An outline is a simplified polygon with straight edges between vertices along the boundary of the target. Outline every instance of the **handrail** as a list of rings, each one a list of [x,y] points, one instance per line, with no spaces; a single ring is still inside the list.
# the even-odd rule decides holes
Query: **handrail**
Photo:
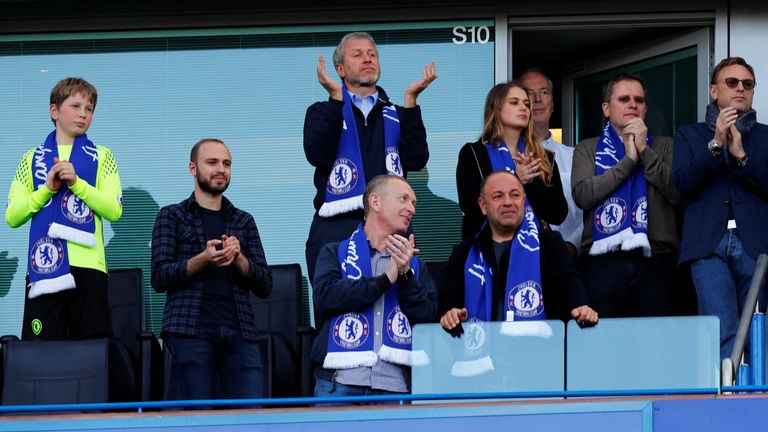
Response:
[[[732,363],[732,367],[736,368],[740,364],[753,313],[754,313],[758,298],[759,292],[765,280],[766,272],[768,268],[768,255],[764,254],[759,254],[745,303],[743,307],[738,327],[730,357]],[[736,372],[732,369],[731,373],[734,377]],[[720,371],[724,374],[726,372]]]
[[[726,392],[725,388],[734,384],[735,380],[734,372],[735,370],[734,366],[730,358],[729,357],[722,359],[721,370],[721,386],[723,390],[724,395]]]
[[[265,406],[272,405],[310,405],[328,403],[361,402],[408,401],[472,399],[478,400],[489,399],[565,398],[623,397],[638,396],[714,395],[718,394],[719,388],[689,388],[687,389],[660,389],[561,391],[527,392],[458,393],[446,394],[402,394],[367,396],[307,397],[297,398],[224,399],[208,400],[187,400],[136,402],[100,403],[33,405],[18,405],[0,406],[0,413],[24,413],[64,411],[89,411],[136,410],[140,413],[147,409],[179,408],[188,407],[243,406],[247,408],[257,405]]]

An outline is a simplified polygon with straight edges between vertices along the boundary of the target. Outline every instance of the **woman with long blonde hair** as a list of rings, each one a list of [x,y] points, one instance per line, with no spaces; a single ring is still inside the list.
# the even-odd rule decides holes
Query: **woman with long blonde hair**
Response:
[[[456,173],[459,206],[464,214],[462,225],[462,239],[472,238],[480,229],[485,219],[478,205],[480,186],[485,176],[498,169],[514,171],[524,185],[525,193],[537,219],[546,223],[556,225],[562,223],[567,215],[568,209],[553,154],[545,150],[533,133],[533,120],[528,92],[516,81],[495,85],[488,93],[485,104],[483,129],[479,140],[473,143],[467,143],[460,150]]]

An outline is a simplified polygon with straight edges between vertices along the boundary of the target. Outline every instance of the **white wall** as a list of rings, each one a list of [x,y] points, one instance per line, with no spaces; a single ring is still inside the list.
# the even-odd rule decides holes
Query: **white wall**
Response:
[[[755,68],[757,86],[753,106],[758,112],[758,120],[764,123],[768,123],[768,58],[765,54],[768,44],[768,3],[751,0],[731,0],[730,17],[730,36],[728,44],[731,56],[741,56]],[[722,58],[715,58],[715,64]]]

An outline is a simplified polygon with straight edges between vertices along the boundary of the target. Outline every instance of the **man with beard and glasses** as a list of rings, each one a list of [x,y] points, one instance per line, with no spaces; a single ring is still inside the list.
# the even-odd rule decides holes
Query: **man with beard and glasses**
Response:
[[[213,399],[217,373],[220,378],[227,398],[264,398],[266,386],[262,379],[261,357],[250,299],[250,292],[265,299],[272,290],[272,276],[267,264],[255,221],[251,215],[235,207],[223,194],[229,185],[231,170],[231,155],[226,145],[218,139],[207,138],[196,143],[191,150],[189,170],[195,181],[194,191],[190,197],[180,203],[164,207],[158,213],[152,234],[152,285],[157,292],[167,292],[167,298],[163,320],[163,333],[172,357],[172,381],[179,384],[180,399]]]
[[[317,190],[313,203],[316,210],[306,244],[306,257],[310,281],[314,279],[316,259],[324,244],[345,240],[363,219],[363,192],[367,182],[379,175],[390,174],[406,178],[408,172],[425,168],[429,155],[425,128],[422,120],[421,109],[416,102],[417,97],[437,78],[434,62],[424,66],[421,78],[411,83],[405,90],[402,106],[394,105],[382,88],[376,85],[381,73],[378,48],[369,33],[353,32],[344,36],[333,53],[333,65],[342,82],[338,82],[327,74],[325,60],[321,55],[317,65],[317,79],[329,96],[327,101],[316,102],[307,109],[304,126],[304,149],[307,160],[315,167],[314,184]]]

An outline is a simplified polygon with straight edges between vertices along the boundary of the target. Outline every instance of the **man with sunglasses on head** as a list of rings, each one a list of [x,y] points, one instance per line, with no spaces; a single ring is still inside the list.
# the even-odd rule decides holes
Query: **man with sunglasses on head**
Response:
[[[642,77],[623,72],[604,85],[602,109],[607,122],[601,136],[584,140],[577,145],[574,152],[571,183],[574,201],[584,212],[580,268],[587,287],[591,304],[603,317],[641,317],[671,315],[674,310],[674,276],[679,245],[679,236],[675,220],[675,209],[680,200],[672,182],[672,138],[650,134],[644,120],[647,111],[646,90]]]
[[[768,232],[765,228],[765,222],[768,218],[768,126],[758,123],[752,104],[756,82],[753,68],[742,57],[730,57],[721,61],[713,70],[710,86],[711,103],[707,107],[705,122],[681,126],[675,135],[673,174],[675,183],[681,195],[687,198],[679,262],[691,262],[691,273],[698,297],[699,309],[702,314],[718,316],[720,320],[721,358],[729,356],[732,348],[740,314],[746,298],[758,254],[768,251]],[[762,291],[759,303],[764,310],[766,293]]]

